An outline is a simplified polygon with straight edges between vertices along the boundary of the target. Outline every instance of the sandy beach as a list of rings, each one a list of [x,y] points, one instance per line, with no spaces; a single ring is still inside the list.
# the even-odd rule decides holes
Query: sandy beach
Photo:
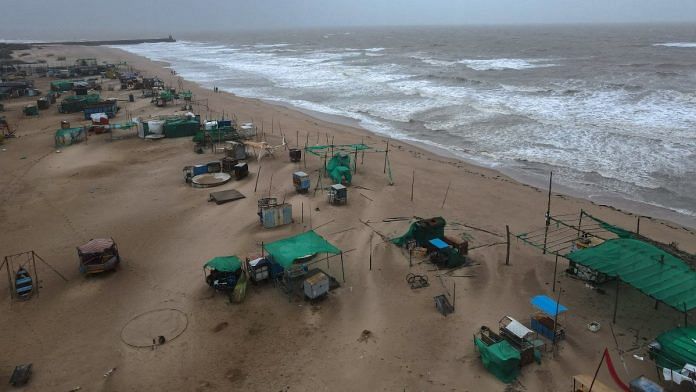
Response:
[[[10,301],[7,281],[0,282],[2,314],[0,321],[0,389],[5,388],[14,364],[33,362],[34,376],[25,391],[144,391],[307,391],[570,391],[574,374],[593,374],[605,347],[610,349],[620,374],[626,381],[642,374],[655,378],[654,363],[634,358],[645,355],[644,345],[661,332],[683,322],[683,315],[663,305],[654,310],[654,301],[628,286],[623,290],[613,339],[610,327],[615,297],[609,287],[604,294],[560,273],[561,302],[570,309],[566,323],[567,336],[555,354],[546,353],[540,364],[526,366],[516,384],[504,385],[484,369],[472,342],[472,336],[483,324],[494,328],[505,314],[528,322],[531,296],[552,293],[554,258],[517,240],[512,240],[510,265],[505,265],[505,246],[483,246],[469,252],[475,265],[460,270],[469,277],[442,277],[426,262],[409,266],[408,254],[374,232],[393,237],[406,231],[409,222],[385,223],[383,218],[443,216],[450,224],[448,234],[468,238],[470,247],[503,241],[506,224],[514,234],[542,227],[547,206],[546,190],[522,184],[500,173],[446,157],[400,141],[386,139],[347,124],[330,122],[286,107],[212,91],[173,75],[165,65],[116,49],[101,47],[58,46],[33,49],[27,59],[96,57],[101,61],[124,61],[147,77],[159,76],[166,84],[194,92],[195,100],[208,102],[193,108],[203,119],[234,115],[238,122],[255,122],[271,144],[281,144],[281,129],[290,148],[333,140],[335,144],[364,143],[382,151],[389,141],[389,161],[394,184],[389,186],[382,153],[367,153],[358,165],[346,206],[331,206],[323,192],[296,194],[292,184],[292,172],[304,169],[314,182],[323,163],[311,154],[304,163],[292,163],[282,148],[275,157],[249,161],[250,177],[214,189],[237,189],[247,198],[220,206],[207,201],[209,189],[193,189],[182,180],[183,166],[219,159],[221,154],[195,154],[190,138],[147,140],[136,138],[111,141],[108,134],[90,136],[89,141],[55,151],[52,138],[62,119],[83,125],[82,114],[58,114],[55,105],[35,118],[24,117],[20,111],[33,97],[5,101],[5,114],[18,138],[5,140],[0,153],[0,221],[3,229],[0,246],[4,255],[33,250],[68,279],[67,283],[40,264],[41,294],[27,302]],[[219,255],[260,255],[261,244],[312,229],[344,251],[346,282],[318,304],[289,299],[272,285],[250,285],[245,303],[233,304],[205,284],[202,268],[204,261]],[[153,349],[129,347],[122,340],[124,327],[137,315],[157,309],[174,309],[183,313],[185,321],[165,319],[184,330],[178,338]],[[76,246],[97,237],[114,237],[124,258],[119,271],[89,278],[79,274]],[[554,192],[550,205],[554,215],[577,214],[582,210],[633,231],[637,216]],[[692,253],[696,252],[696,232],[671,222],[642,218],[640,233]],[[105,80],[102,85],[116,84],[116,90],[101,93],[122,100],[115,122],[181,112],[180,104],[159,108],[143,97],[127,103],[128,91],[118,91],[118,81]],[[268,230],[261,227],[256,214],[257,199],[270,194],[293,204],[294,224]],[[456,312],[444,318],[434,309],[433,296],[453,292],[456,284]],[[412,291],[404,280],[409,272],[428,274],[431,285]],[[52,78],[38,78],[35,85],[46,92]],[[601,322],[602,329],[594,334],[585,327],[591,321]],[[619,358],[617,341],[620,348],[643,347]],[[612,384],[606,369],[601,369],[599,380]],[[370,236],[373,242],[373,267],[369,270]],[[340,264],[330,264],[330,271],[340,276]],[[364,329],[371,332],[368,339],[360,339]]]

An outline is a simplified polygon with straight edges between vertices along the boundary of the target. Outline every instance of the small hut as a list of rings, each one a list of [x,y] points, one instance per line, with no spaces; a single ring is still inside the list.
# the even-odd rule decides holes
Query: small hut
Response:
[[[77,247],[79,262],[79,269],[81,273],[88,274],[92,274],[115,270],[120,263],[120,257],[117,246],[112,238],[102,238],[98,239],[92,239],[84,245]]]

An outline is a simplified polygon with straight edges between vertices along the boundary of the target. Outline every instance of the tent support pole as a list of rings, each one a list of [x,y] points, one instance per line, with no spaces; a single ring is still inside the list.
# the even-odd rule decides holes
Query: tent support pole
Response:
[[[620,278],[617,274],[616,282],[615,301],[614,311],[613,314],[613,319],[612,323],[614,324],[616,323],[616,319],[618,306],[618,301],[620,282]]]
[[[31,258],[34,271],[33,271],[36,279],[36,283],[35,285],[37,297],[39,294],[39,281],[38,272],[36,269],[36,263],[35,254],[33,250],[31,252]]]
[[[546,221],[544,237],[544,241],[543,254],[547,254],[547,241],[548,233],[550,222],[551,217],[550,212],[550,208],[552,192],[552,184],[553,172],[550,172],[548,199],[546,215]]]
[[[389,140],[387,140],[386,148],[385,153],[384,166],[384,168],[383,171],[385,175],[386,173],[387,160],[389,148]]]
[[[10,270],[10,263],[8,257],[6,256],[2,265],[0,265],[0,270],[4,265],[7,269],[8,285],[10,293],[10,298],[13,299],[14,297],[13,287]]]
[[[578,228],[577,237],[580,238],[581,236],[582,220],[584,213],[585,212],[581,209],[580,211]]]
[[[372,239],[373,233],[370,233],[370,247],[369,264],[369,269],[371,272],[372,268]]]
[[[554,273],[553,278],[553,280],[552,291],[555,292],[557,276],[558,257],[557,253],[555,259]]]
[[[506,225],[506,265],[509,265],[510,257],[510,232],[509,225]],[[554,274],[555,276],[555,271]]]
[[[343,252],[340,253],[341,262],[342,276],[344,284],[346,282],[345,278],[344,265],[343,256]]]
[[[641,216],[638,216],[637,221],[636,234],[640,234],[640,224]]]
[[[588,392],[591,392],[596,379],[600,369],[601,369],[601,367],[605,358],[606,352],[606,348],[604,353],[603,351],[603,353],[600,362],[595,372],[591,383],[589,388]]]

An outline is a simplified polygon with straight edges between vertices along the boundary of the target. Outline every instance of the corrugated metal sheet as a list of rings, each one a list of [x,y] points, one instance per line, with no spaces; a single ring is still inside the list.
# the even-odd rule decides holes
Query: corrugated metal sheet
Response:
[[[111,248],[114,244],[113,239],[93,239],[83,245],[78,247],[79,251],[84,254],[96,253],[100,253],[107,249]]]

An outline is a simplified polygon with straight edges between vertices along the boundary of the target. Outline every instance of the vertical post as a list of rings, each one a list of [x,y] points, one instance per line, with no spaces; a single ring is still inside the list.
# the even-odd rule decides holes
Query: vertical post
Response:
[[[410,246],[409,248],[409,267],[412,267],[412,252],[413,250]]]
[[[254,192],[256,193],[261,170],[261,164],[257,172],[257,179],[256,177]]]
[[[261,248],[262,258],[265,258],[264,247],[264,243],[262,240],[261,244]]]
[[[582,229],[581,230],[582,224],[582,220],[584,213],[585,212],[581,209],[580,211],[578,228],[577,235],[578,239],[579,238],[581,237],[581,233]]]
[[[308,137],[307,138],[307,142],[306,142],[304,151],[302,152],[304,167],[305,169],[307,166],[306,162],[306,158],[308,143]],[[308,136],[308,134],[306,135]]]
[[[612,323],[615,324],[616,322],[617,311],[618,305],[619,288],[620,284],[620,278],[617,274],[616,281],[615,301],[615,305],[613,315],[613,319]]]
[[[452,305],[453,309],[455,309],[456,299],[456,282],[453,282],[453,290],[452,301]]]
[[[445,208],[444,207],[448,194],[448,192],[450,188],[451,184],[451,180],[450,180],[446,189],[446,190],[441,207],[441,208]]]
[[[370,247],[369,264],[369,269],[371,272],[372,268],[372,251],[373,247],[372,246],[372,239],[373,235],[371,232],[370,237]]]
[[[386,169],[388,156],[389,146],[389,140],[387,140],[386,148],[385,153],[384,166],[383,173],[386,174]]]
[[[296,144],[298,149],[299,147],[299,130],[297,130],[296,133],[296,139],[297,143]]]
[[[301,223],[305,222],[304,221],[303,218],[304,220],[304,205],[302,201],[301,203]]]
[[[341,252],[340,255],[341,262],[342,276],[344,284],[346,282],[345,277],[344,267],[343,252]]]
[[[354,173],[357,173],[357,157],[358,149],[356,145],[354,156]]]
[[[330,254],[326,253],[326,256],[327,270],[331,271],[330,270],[329,255]]]
[[[270,178],[269,185],[268,197],[270,198],[271,196],[272,182],[274,173],[272,173]]]
[[[35,253],[32,249],[31,254],[33,267],[36,280],[35,286],[36,290],[37,296],[39,295],[39,285],[40,287],[39,281],[38,272],[36,268],[35,257]]]
[[[684,326],[687,327],[688,327],[688,314],[686,306],[686,303],[683,303],[684,311]]]
[[[556,283],[557,277],[558,256],[558,254],[556,254],[555,261],[554,272],[553,276],[553,280],[552,291],[555,292]]]
[[[547,250],[546,248],[547,242],[548,233],[550,222],[550,209],[552,190],[552,182],[553,172],[551,172],[550,175],[549,183],[548,200],[546,216],[545,228],[544,239],[543,254],[546,254]]]
[[[559,287],[559,292],[557,297],[555,313],[554,318],[553,338],[552,341],[553,346],[555,347],[556,343],[556,336],[558,320],[558,313],[560,305],[560,301],[562,290],[563,289]]]
[[[640,226],[641,216],[638,216],[637,221],[636,234],[640,234]]]
[[[412,176],[412,181],[411,192],[410,201],[413,202],[414,185],[415,181],[415,169],[413,169]]]
[[[588,392],[591,392],[596,379],[599,371],[600,370],[602,365],[605,358],[606,353],[606,347],[605,350],[602,355],[600,362],[594,374],[591,384],[590,384]]]
[[[509,265],[510,255],[510,234],[509,225],[506,225],[506,265]]]

